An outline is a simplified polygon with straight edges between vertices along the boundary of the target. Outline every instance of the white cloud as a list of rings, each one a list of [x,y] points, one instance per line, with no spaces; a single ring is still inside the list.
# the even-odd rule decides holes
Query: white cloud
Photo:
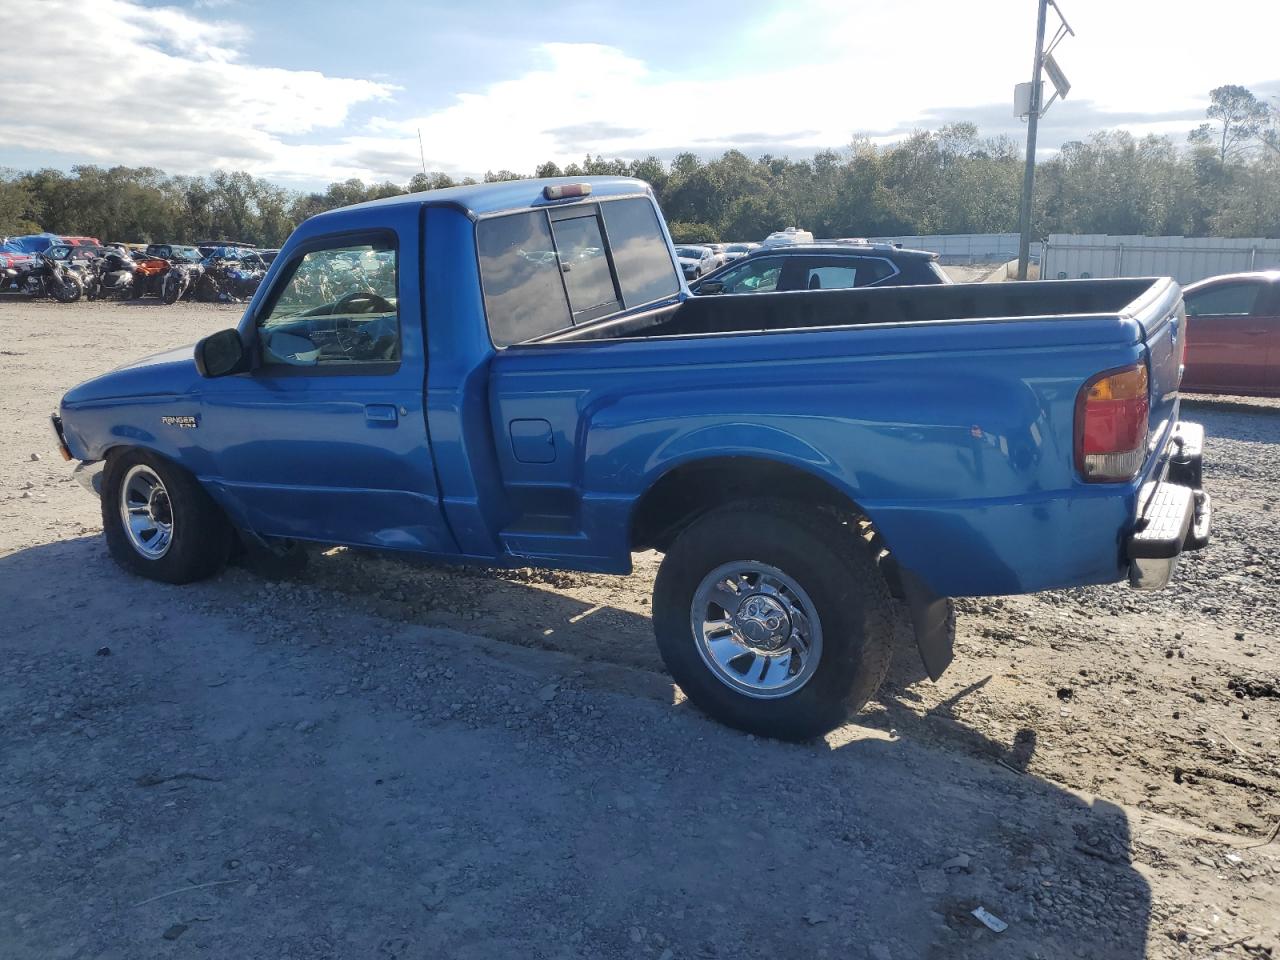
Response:
[[[379,157],[405,158],[388,175],[413,173],[420,128],[429,168],[471,174],[504,167],[528,173],[540,161],[572,162],[586,153],[631,157],[689,149],[708,156],[733,147],[795,155],[846,144],[858,132],[880,133],[879,141],[897,139],[904,130],[972,117],[984,133],[1022,133],[1012,114],[1012,86],[1030,73],[1034,4],[1015,6],[1004,0],[960,4],[950,0],[901,0],[891,3],[808,0],[803,4],[783,4],[734,35],[735,60],[726,63],[709,36],[708,53],[719,61],[716,78],[671,76],[611,45],[549,43],[538,47],[543,64],[521,76],[458,96],[454,105],[425,115],[375,120],[362,135],[345,141],[331,158],[354,172]],[[1103,127],[1182,135],[1203,112],[1209,88],[1228,82],[1260,84],[1277,76],[1270,36],[1237,30],[1257,0],[1219,0],[1210,16],[1196,0],[1168,0],[1154,17],[1150,5],[1099,0],[1063,2],[1078,35],[1063,42],[1057,55],[1075,85],[1070,100],[1054,108],[1042,128],[1042,143],[1051,146]]]
[[[330,77],[315,71],[287,70],[241,63],[242,30],[233,24],[205,20],[173,7],[142,7],[127,0],[47,0],[41,6],[39,25],[7,48],[5,78],[0,85],[0,145],[71,155],[90,161],[156,166],[172,172],[204,172],[219,165],[282,174],[279,163],[291,150],[282,138],[342,127],[355,105],[390,97],[393,87],[368,80]]]
[[[972,117],[985,132],[1019,132],[1008,108],[1013,84],[1029,73],[1033,5],[996,0],[898,0],[893,4],[821,0],[779,5],[767,16],[752,7],[733,31],[707,35],[707,59],[689,76],[676,76],[607,43],[548,43],[534,46],[540,64],[525,73],[457,94],[449,106],[427,113],[415,110],[411,94],[384,82],[244,63],[245,38],[237,26],[208,18],[235,0],[202,0],[192,9],[138,6],[137,0],[45,0],[50,15],[6,52],[6,80],[0,87],[0,146],[188,172],[231,166],[279,180],[311,183],[350,177],[404,181],[418,169],[418,130],[422,134],[427,166],[461,176],[504,167],[527,173],[540,161],[572,162],[586,153],[631,157],[690,148],[707,156],[735,146],[793,156],[847,143],[857,131],[881,134]],[[1047,145],[1104,126],[1180,134],[1203,107],[1210,87],[1229,82],[1260,84],[1277,78],[1268,32],[1238,30],[1254,0],[1217,0],[1211,13],[1196,0],[1168,0],[1154,16],[1150,5],[1102,0],[1064,1],[1079,36],[1066,40],[1058,57],[1074,84],[1070,100],[1050,114],[1040,134]],[[355,126],[352,109],[378,103],[379,117]],[[68,80],[45,84],[50,63]]]

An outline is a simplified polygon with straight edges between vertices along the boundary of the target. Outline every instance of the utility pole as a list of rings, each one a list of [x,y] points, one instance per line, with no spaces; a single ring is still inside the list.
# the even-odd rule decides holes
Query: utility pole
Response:
[[[1038,0],[1038,9],[1035,51],[1031,81],[1030,106],[1028,121],[1026,156],[1020,215],[1020,233],[1018,268],[1018,280],[1027,280],[1029,261],[1037,131],[1043,97],[1041,79],[1043,60],[1043,50],[1048,0]]]

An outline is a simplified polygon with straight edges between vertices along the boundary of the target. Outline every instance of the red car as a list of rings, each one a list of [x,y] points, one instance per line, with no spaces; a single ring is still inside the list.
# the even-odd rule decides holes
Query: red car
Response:
[[[1212,277],[1187,286],[1184,291],[1188,328],[1184,375],[1180,389],[1190,392],[1260,396],[1280,396],[1280,270]]]

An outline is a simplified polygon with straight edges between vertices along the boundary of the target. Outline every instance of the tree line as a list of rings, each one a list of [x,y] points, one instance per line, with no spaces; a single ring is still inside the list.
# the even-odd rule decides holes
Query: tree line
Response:
[[[685,152],[666,164],[656,157],[628,160],[589,156],[564,168],[549,162],[537,167],[532,176],[627,175],[651,182],[677,241],[756,240],[783,226],[796,225],[825,237],[1017,231],[1023,159],[1021,145],[1008,137],[982,137],[974,124],[961,122],[880,146],[861,136],[842,151],[826,150],[801,161],[767,155],[753,159],[733,149],[710,161]],[[1239,85],[1213,89],[1205,122],[1178,144],[1173,138],[1108,131],[1065,144],[1057,155],[1038,164],[1033,234],[1066,233],[1280,237],[1280,110]],[[295,192],[241,171],[216,171],[206,176],[170,176],[155,168],[79,166],[62,170],[0,171],[0,236],[41,231],[96,236],[105,241],[189,241],[222,238],[278,247],[297,223],[317,213],[356,202],[464,183],[439,172],[418,174],[407,183],[332,182],[323,192]],[[485,173],[484,182],[519,179],[526,175],[502,169]]]

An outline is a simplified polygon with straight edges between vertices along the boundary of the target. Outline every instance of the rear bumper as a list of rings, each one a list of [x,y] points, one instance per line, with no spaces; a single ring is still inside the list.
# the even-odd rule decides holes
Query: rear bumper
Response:
[[[1211,501],[1202,488],[1203,429],[1199,424],[1181,422],[1176,425],[1169,441],[1167,470],[1164,479],[1148,483],[1140,494],[1141,511],[1126,544],[1130,585],[1140,589],[1154,590],[1163,588],[1169,581],[1183,552],[1203,548],[1209,541],[1211,521]]]

